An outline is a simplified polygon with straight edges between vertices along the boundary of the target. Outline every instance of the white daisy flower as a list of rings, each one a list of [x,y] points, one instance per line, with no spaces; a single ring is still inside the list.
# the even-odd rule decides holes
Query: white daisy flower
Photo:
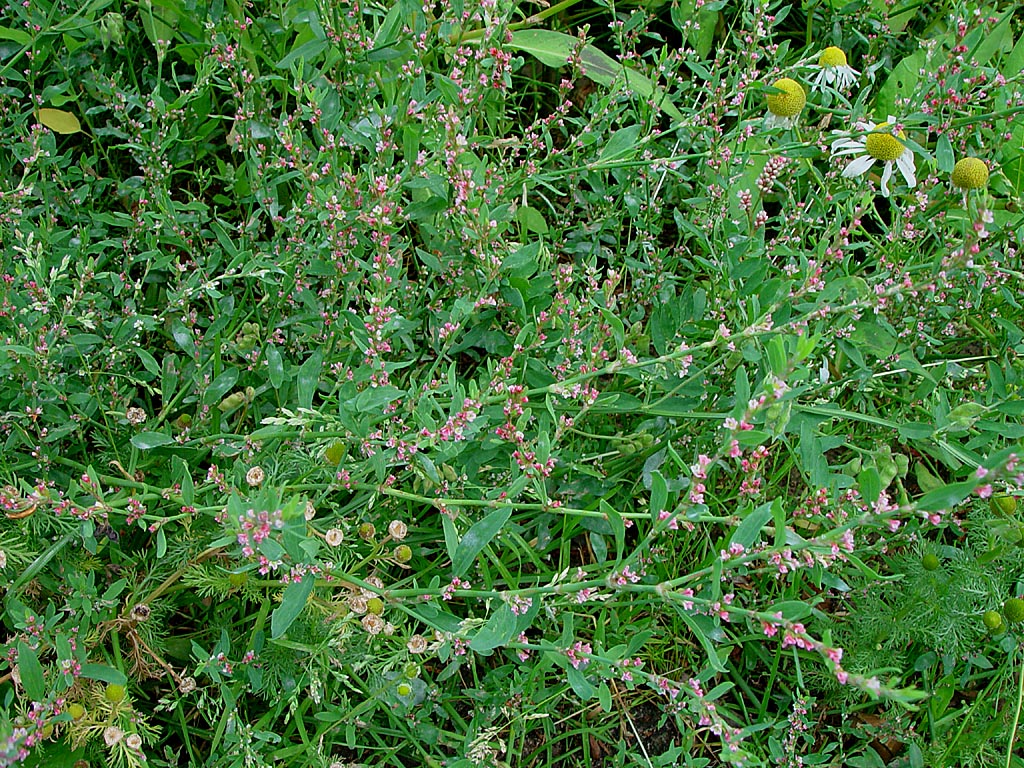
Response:
[[[823,50],[819,56],[817,65],[811,65],[811,68],[818,71],[813,80],[815,87],[820,89],[825,85],[844,91],[849,89],[857,82],[860,72],[849,66],[845,52],[838,47],[830,46]]]
[[[882,194],[887,198],[890,193],[888,184],[892,176],[894,163],[910,188],[916,185],[914,154],[904,143],[906,136],[897,127],[895,117],[889,116],[886,122],[874,125],[867,123],[857,122],[857,130],[867,134],[856,137],[842,137],[832,142],[832,151],[835,156],[853,154],[859,155],[848,164],[841,175],[845,178],[851,178],[863,175],[879,160],[883,163],[881,182]]]

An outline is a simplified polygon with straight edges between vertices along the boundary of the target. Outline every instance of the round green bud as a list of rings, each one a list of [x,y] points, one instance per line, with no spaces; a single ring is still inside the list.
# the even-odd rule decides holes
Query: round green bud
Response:
[[[990,632],[994,633],[1002,627],[1003,623],[1002,617],[998,611],[992,610],[988,610],[983,615],[982,619],[985,626]]]
[[[119,703],[125,698],[126,690],[123,685],[110,683],[106,687],[104,693],[105,698],[112,703]]]
[[[47,723],[43,728],[41,734],[43,739],[47,740],[51,738],[53,734],[54,730],[54,725]]]
[[[358,535],[365,541],[370,541],[376,536],[376,528],[371,522],[361,523],[358,529]]]
[[[407,679],[412,680],[417,679],[420,674],[420,666],[414,662],[409,662],[403,666],[403,674]]]
[[[1024,620],[1024,600],[1014,597],[1005,601],[1003,605],[1003,614],[1010,623],[1018,623]]]
[[[384,610],[384,603],[382,599],[378,597],[373,597],[366,600],[367,611],[368,613],[379,616],[383,614]]]
[[[412,686],[407,683],[399,683],[396,688],[398,695],[402,697],[407,697],[411,695],[413,691]]]
[[[394,550],[393,555],[396,561],[403,564],[408,563],[412,558],[412,549],[407,545],[398,545]]]
[[[958,161],[955,165],[951,175],[953,185],[964,190],[981,188],[987,185],[989,174],[988,165],[981,159],[974,157],[966,157]]]
[[[346,454],[346,445],[343,441],[337,440],[329,445],[325,450],[324,457],[328,464],[335,465],[339,464]]]
[[[926,553],[922,558],[922,567],[927,571],[936,571],[940,566],[940,559],[933,553]]]
[[[80,720],[87,713],[83,705],[79,703],[73,703],[68,706],[67,711],[74,721]]]
[[[1013,516],[1017,508],[1017,501],[1015,496],[1004,494],[992,496],[989,502],[990,509],[993,513],[1008,516]]]

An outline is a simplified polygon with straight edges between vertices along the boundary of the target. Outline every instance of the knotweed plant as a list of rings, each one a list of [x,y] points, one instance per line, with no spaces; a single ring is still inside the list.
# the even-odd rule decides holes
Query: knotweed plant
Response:
[[[1024,541],[1019,292],[1024,166],[1024,44],[1013,8],[948,5],[914,14],[883,4],[619,4],[479,2],[102,7],[73,9],[44,0],[0,10],[0,372],[0,585],[0,765],[283,766],[933,765],[1010,765],[1020,744]]]

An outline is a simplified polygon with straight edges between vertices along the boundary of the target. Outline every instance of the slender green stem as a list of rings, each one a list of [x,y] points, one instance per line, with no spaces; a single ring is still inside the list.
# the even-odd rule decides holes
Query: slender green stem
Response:
[[[1013,746],[1024,700],[1024,663],[1019,664],[1017,699],[1012,725],[1011,725],[1006,757],[1005,768],[1010,768],[1013,754]]]

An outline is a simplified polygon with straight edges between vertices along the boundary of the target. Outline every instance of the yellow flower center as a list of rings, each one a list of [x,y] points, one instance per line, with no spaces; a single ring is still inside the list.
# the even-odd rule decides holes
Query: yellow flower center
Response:
[[[963,189],[976,189],[984,187],[987,183],[989,175],[989,170],[985,162],[975,157],[966,157],[956,163],[952,173],[951,180],[956,187]]]
[[[845,52],[841,49],[834,46],[829,46],[820,55],[818,61],[819,66],[826,67],[834,67],[847,66],[847,58]]]
[[[897,160],[905,151],[905,147],[900,140],[890,132],[882,130],[888,128],[887,122],[875,126],[875,131],[866,136],[865,147],[868,154],[875,159],[889,162]],[[899,131],[899,137],[904,137],[903,133]]]
[[[789,78],[783,78],[772,83],[772,87],[782,92],[767,95],[767,102],[768,110],[777,117],[789,118],[798,115],[802,110],[806,102],[806,96],[802,87],[796,82]]]

